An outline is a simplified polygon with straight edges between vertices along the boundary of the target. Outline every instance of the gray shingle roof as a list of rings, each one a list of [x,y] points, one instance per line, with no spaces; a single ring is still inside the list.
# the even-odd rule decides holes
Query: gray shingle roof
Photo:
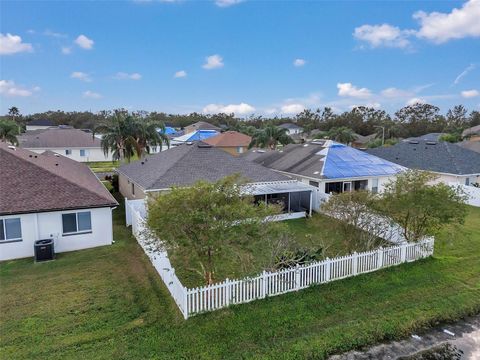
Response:
[[[43,130],[36,130],[27,132],[18,137],[19,145],[20,147],[30,149],[66,148],[76,147],[85,148],[101,148],[101,141],[97,138],[93,137],[92,134],[79,129],[55,127],[57,128],[50,128]]]
[[[303,130],[303,128],[295,124],[289,123],[285,123],[280,125],[277,127],[285,128],[291,130]]]
[[[402,142],[390,147],[375,148],[366,150],[369,153],[409,168],[444,173],[463,175],[480,173],[480,154],[451,143],[445,142],[431,142],[419,140],[418,143]]]
[[[4,143],[0,142],[0,215],[84,208],[114,206],[119,205],[116,201],[87,166],[62,156],[57,156],[49,151],[42,154],[37,154],[27,150],[18,148],[14,149],[10,148]]]
[[[189,145],[184,144],[156,154],[148,156],[143,160],[139,160],[120,167],[118,171],[146,190],[151,189],[163,189],[175,186],[183,186],[190,185],[199,180],[216,181],[226,176],[237,173],[253,182],[283,181],[290,178],[242,158],[235,157],[222,150],[212,147],[201,142]]]

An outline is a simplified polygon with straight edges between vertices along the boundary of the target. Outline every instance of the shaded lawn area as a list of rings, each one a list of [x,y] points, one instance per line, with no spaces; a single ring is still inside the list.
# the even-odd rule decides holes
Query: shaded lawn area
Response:
[[[315,214],[310,218],[304,218],[285,221],[288,230],[291,234],[292,241],[297,249],[307,249],[313,252],[323,248],[323,258],[347,255],[347,250],[342,242],[343,238],[342,234],[338,232],[333,224],[339,221],[321,214]],[[269,249],[259,242],[251,246],[245,245],[236,247],[231,253],[221,255],[216,257],[215,262],[216,269],[214,279],[217,283],[227,278],[238,279],[248,276],[254,276],[266,269],[272,258]],[[169,256],[179,278],[184,286],[191,288],[205,285],[205,279],[199,270],[201,269],[194,255],[182,256],[171,250]]]
[[[86,165],[90,167],[93,172],[109,172],[113,171],[118,168],[121,164],[121,162],[119,161],[101,161],[99,162],[87,162]]]
[[[259,358],[266,359],[326,358],[327,354],[341,352],[382,341],[407,336],[437,322],[451,320],[480,311],[480,208],[471,208],[466,224],[456,229],[450,228],[437,238],[434,258],[400,266],[291,293],[194,317],[185,322],[160,279],[123,224],[123,214],[120,208],[115,211],[115,245],[59,255],[57,261],[35,265],[31,259],[0,263],[0,359],[111,359],[176,359],[181,358],[220,359]]]

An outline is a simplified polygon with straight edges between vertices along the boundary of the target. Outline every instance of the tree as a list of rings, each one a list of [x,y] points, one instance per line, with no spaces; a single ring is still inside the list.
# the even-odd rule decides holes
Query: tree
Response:
[[[446,130],[453,133],[461,133],[463,129],[467,128],[468,126],[467,109],[462,105],[456,105],[453,109],[449,109],[446,115],[446,121],[447,125]]]
[[[198,261],[195,271],[202,274],[207,284],[212,284],[215,278],[216,266],[220,261],[238,262],[236,249],[248,247],[253,248],[255,244],[277,248],[279,243],[286,228],[283,223],[265,221],[265,217],[278,215],[281,211],[281,207],[275,205],[255,204],[253,196],[246,196],[243,191],[246,185],[245,181],[234,175],[225,178],[213,183],[200,181],[189,187],[174,187],[169,192],[160,194],[150,202],[147,223],[150,230],[155,236],[152,245],[156,247],[165,249],[193,262]],[[281,250],[272,252],[278,254]]]
[[[263,148],[267,147],[271,149],[271,150],[275,150],[278,144],[286,145],[293,142],[291,138],[287,134],[287,129],[276,126],[271,123],[263,128],[258,130],[254,133],[252,137],[252,141],[250,147],[254,146]]]
[[[434,235],[446,225],[456,223],[463,223],[467,213],[465,202],[466,198],[464,193],[459,188],[455,188],[442,183],[433,184],[435,176],[425,172],[414,170],[409,170],[399,175],[386,185],[378,209],[395,221],[404,229],[404,237],[410,241],[418,241],[427,235]]]
[[[10,143],[14,145],[18,145],[18,142],[17,135],[19,135],[19,128],[17,124],[12,120],[0,120],[0,141]]]
[[[418,103],[404,107],[395,113],[395,119],[408,131],[401,136],[419,136],[431,132],[442,132],[446,125],[444,116],[439,115],[439,108],[429,104]]]
[[[158,146],[162,149],[163,144],[170,146],[170,142],[168,137],[165,133],[165,127],[163,123],[149,118],[145,119],[141,119],[135,118],[134,130],[136,145],[135,145],[137,157],[141,158],[146,152],[149,153],[152,146]]]
[[[8,109],[8,115],[11,117],[12,121],[16,121],[15,120],[20,114],[20,112],[18,108],[14,106],[12,106],[12,107]]]
[[[347,145],[351,143],[357,138],[355,134],[350,128],[344,127],[343,126],[338,128],[333,128],[328,131],[327,136],[329,139],[337,141],[341,143],[347,144]]]

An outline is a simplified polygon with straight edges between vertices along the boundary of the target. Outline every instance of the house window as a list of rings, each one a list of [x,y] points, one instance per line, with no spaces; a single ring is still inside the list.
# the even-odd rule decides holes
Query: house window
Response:
[[[89,150],[85,149],[80,149],[80,155],[81,157],[85,157],[89,156]]]
[[[468,186],[470,185],[470,178],[467,177],[465,180],[465,185]]]
[[[62,218],[63,232],[64,235],[91,232],[92,228],[91,223],[91,211],[86,211],[84,212],[78,212],[62,214]]]
[[[9,218],[7,219],[0,219],[0,242],[3,241],[7,242],[8,241],[22,241],[21,222],[20,218]]]
[[[237,149],[237,153],[242,154],[244,152],[244,148],[242,146],[238,146]]]
[[[372,193],[378,193],[378,186],[379,182],[378,178],[376,179],[372,179],[372,187],[371,189]]]
[[[71,155],[72,154],[72,150],[70,149],[66,149],[65,151],[65,155]]]
[[[319,182],[313,181],[309,181],[309,185],[313,186],[318,188],[319,186]]]

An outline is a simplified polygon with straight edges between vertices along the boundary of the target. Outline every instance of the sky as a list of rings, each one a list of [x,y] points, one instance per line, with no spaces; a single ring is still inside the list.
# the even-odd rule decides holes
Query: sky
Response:
[[[173,113],[201,112],[205,113],[232,112],[241,117],[256,115],[293,115],[307,108],[331,107],[336,112],[347,111],[355,106],[364,105],[384,109],[391,113],[408,104],[426,102],[438,106],[443,113],[455,105],[463,104],[470,110],[480,110],[480,0],[458,1],[290,1],[216,0],[208,1],[137,0],[133,1],[0,1],[0,113],[5,114],[10,106],[17,106],[23,114],[53,110],[78,111],[122,108]]]

